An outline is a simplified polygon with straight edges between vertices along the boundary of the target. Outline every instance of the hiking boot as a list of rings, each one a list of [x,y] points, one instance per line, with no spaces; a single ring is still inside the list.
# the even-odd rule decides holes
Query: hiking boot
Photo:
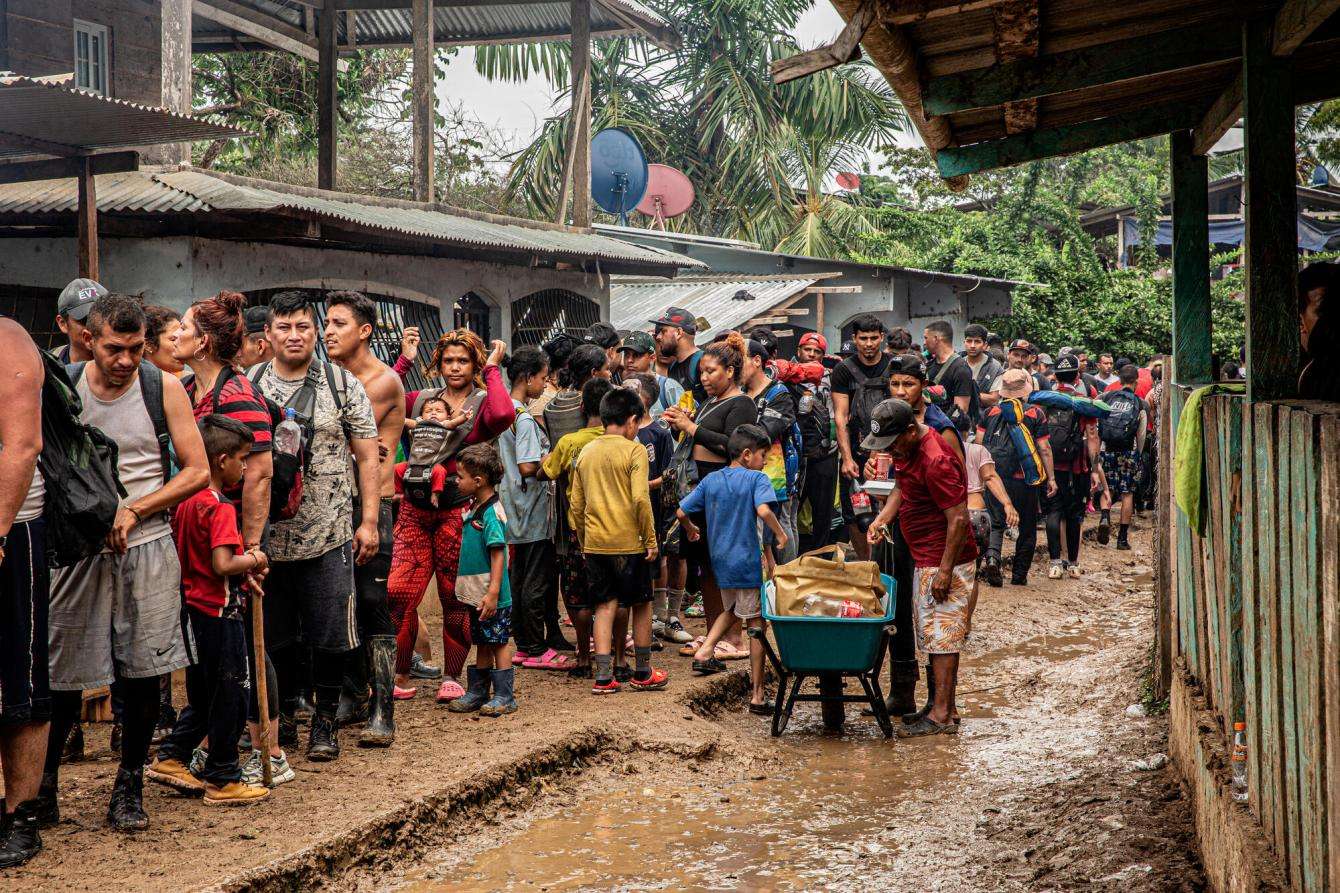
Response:
[[[449,702],[447,707],[451,712],[460,713],[473,712],[480,709],[489,699],[491,677],[488,671],[482,671],[475,667],[467,667],[467,687],[463,695]]]
[[[81,724],[77,721],[72,727],[64,742],[62,749],[61,763],[81,762],[85,757],[85,742]],[[114,727],[113,732],[118,730]]]
[[[143,807],[143,773],[120,768],[117,773],[107,813],[107,820],[113,829],[123,833],[147,830],[149,826],[149,819]]]
[[[338,728],[333,714],[316,713],[312,720],[306,754],[308,760],[315,762],[324,762],[338,759],[340,752],[338,737]]]
[[[291,713],[281,712],[278,717],[278,742],[281,747],[291,747],[295,748],[299,746],[299,737],[296,717]]]
[[[266,787],[247,784],[241,781],[233,781],[221,786],[210,784],[206,787],[203,799],[203,803],[208,806],[243,806],[252,804],[266,799],[270,796],[270,791]]]
[[[514,697],[514,668],[489,671],[493,690],[493,697],[478,709],[481,716],[496,717],[516,712],[519,707]]]
[[[1010,584],[1013,586],[1024,586],[1028,585],[1027,577],[1026,575],[1012,574],[1010,580]]]
[[[35,799],[22,802],[11,812],[6,810],[0,822],[0,869],[15,867],[24,864],[40,852],[43,846],[39,832],[38,806]]]
[[[396,643],[395,636],[375,636],[369,638],[368,643],[372,682],[372,696],[370,713],[367,724],[360,733],[358,743],[360,747],[388,747],[395,741],[395,732],[393,699]]]
[[[1131,550],[1132,548],[1129,541],[1126,537],[1119,536],[1116,545],[1116,549],[1121,550]]]
[[[993,556],[987,558],[982,570],[982,577],[987,584],[993,587],[1000,588],[1003,584],[1003,578],[999,559]]]
[[[1052,560],[1048,570],[1048,578],[1054,580],[1059,580],[1064,576],[1065,572],[1063,563],[1059,560]]]
[[[57,792],[58,788],[58,779],[56,773],[44,772],[41,777],[38,793],[34,799],[26,802],[32,805],[40,827],[51,827],[57,825],[60,821],[60,817]]]
[[[368,659],[366,648],[360,646],[347,654],[344,661],[345,669],[342,688],[335,721],[342,727],[366,722],[370,714]]]
[[[678,617],[672,617],[665,625],[664,639],[673,643],[680,644],[685,644],[693,640],[693,636],[684,627]]]
[[[411,678],[426,679],[437,679],[442,677],[443,673],[441,667],[429,663],[420,655],[417,652],[412,655],[409,674]]]
[[[187,766],[178,760],[170,759],[156,759],[146,770],[146,774],[149,779],[187,794],[197,795],[205,791],[206,783],[193,774]]]
[[[1102,545],[1107,545],[1110,540],[1111,526],[1110,515],[1108,511],[1103,511],[1100,516],[1100,521],[1098,525],[1096,534],[1097,542]]]

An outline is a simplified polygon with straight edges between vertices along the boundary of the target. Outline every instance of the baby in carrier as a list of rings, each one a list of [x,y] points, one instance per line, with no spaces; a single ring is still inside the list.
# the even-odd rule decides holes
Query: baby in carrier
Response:
[[[440,507],[441,495],[446,485],[446,462],[457,450],[466,433],[456,433],[472,419],[473,412],[469,410],[453,413],[445,400],[434,396],[423,403],[421,416],[413,428],[407,460],[396,464],[394,471],[396,492],[420,508],[435,509]]]

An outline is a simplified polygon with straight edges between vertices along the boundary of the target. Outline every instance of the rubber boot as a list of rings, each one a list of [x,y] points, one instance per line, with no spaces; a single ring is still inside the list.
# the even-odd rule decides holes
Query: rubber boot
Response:
[[[115,831],[126,832],[147,830],[149,823],[148,817],[143,808],[143,770],[135,772],[122,768],[117,772],[107,814],[107,820]]]
[[[518,707],[514,697],[514,669],[509,667],[502,670],[496,669],[489,671],[493,689],[493,697],[479,709],[480,716],[496,717],[516,712]]]
[[[360,733],[358,744],[363,747],[389,747],[395,740],[395,727],[393,715],[393,694],[396,651],[396,636],[373,636],[368,639],[367,645],[371,665],[373,690],[370,713],[367,724]]]
[[[889,717],[897,717],[917,710],[915,691],[919,673],[917,661],[913,660],[890,661],[890,689],[885,702]]]
[[[904,713],[901,718],[904,723],[909,724],[916,723],[927,715],[933,707],[935,689],[934,676],[929,661],[926,666],[926,680],[927,696],[925,704],[922,708],[913,712]],[[915,705],[915,699],[912,704]]]
[[[463,713],[473,712],[481,708],[489,699],[489,695],[491,678],[487,671],[481,671],[475,667],[468,667],[466,693],[461,697],[451,701],[448,705],[448,709],[452,712]]]
[[[57,793],[58,783],[58,775],[53,772],[44,772],[41,777],[37,798],[29,802],[33,807],[40,827],[52,827],[60,823],[60,816]]]
[[[343,684],[335,720],[341,727],[366,722],[370,714],[368,655],[366,646],[361,646],[352,650],[345,656]]]
[[[24,864],[40,852],[43,846],[39,832],[39,824],[36,800],[30,800],[19,804],[11,811],[6,811],[0,822],[0,869],[15,867]]]

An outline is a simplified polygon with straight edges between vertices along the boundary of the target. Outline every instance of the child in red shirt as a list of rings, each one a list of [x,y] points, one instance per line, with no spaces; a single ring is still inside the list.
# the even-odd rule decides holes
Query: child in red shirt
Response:
[[[244,553],[235,506],[222,495],[242,480],[254,437],[244,423],[215,413],[200,420],[199,427],[210,462],[211,485],[178,506],[171,520],[180,560],[182,585],[191,632],[196,648],[196,662],[186,670],[188,702],[171,733],[159,746],[156,759],[145,774],[152,780],[189,793],[203,793],[205,805],[244,805],[268,798],[268,788],[243,783],[235,743],[246,720],[249,681],[245,632],[241,611],[241,585],[259,593],[259,581],[268,569],[268,558],[258,547]],[[206,738],[220,745],[211,748],[202,770],[194,775],[187,765],[193,750]]]

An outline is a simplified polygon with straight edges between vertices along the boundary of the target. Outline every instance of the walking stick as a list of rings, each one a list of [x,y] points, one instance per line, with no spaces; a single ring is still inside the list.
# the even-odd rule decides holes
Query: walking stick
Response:
[[[270,719],[268,711],[268,686],[265,659],[264,627],[262,598],[254,592],[250,595],[254,658],[256,669],[256,691],[261,742],[261,760],[263,781],[267,788],[271,786],[273,780],[270,756]]]

